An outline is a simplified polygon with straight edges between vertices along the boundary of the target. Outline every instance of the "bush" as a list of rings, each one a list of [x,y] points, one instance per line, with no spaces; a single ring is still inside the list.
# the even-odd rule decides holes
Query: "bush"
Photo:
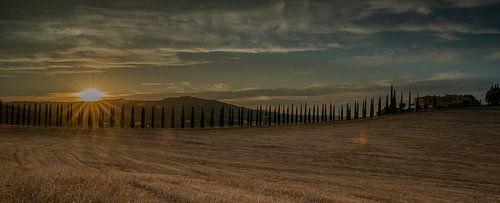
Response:
[[[487,105],[491,105],[495,106],[500,104],[500,88],[498,84],[493,86],[492,86],[488,92],[486,94],[486,102],[489,104]]]

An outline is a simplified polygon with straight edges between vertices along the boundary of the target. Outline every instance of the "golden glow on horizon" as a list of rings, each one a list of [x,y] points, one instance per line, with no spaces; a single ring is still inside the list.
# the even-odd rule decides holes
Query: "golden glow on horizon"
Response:
[[[79,97],[81,101],[98,101],[103,97],[107,95],[105,93],[94,88],[89,88],[91,89],[87,89],[81,92],[76,93],[75,95]]]

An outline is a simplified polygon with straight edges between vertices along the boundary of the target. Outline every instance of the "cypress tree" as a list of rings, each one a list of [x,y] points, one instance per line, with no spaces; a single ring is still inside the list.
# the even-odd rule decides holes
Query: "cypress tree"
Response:
[[[8,104],[5,104],[5,116],[4,114],[5,120],[5,125],[9,125],[9,108]]]
[[[88,128],[93,128],[93,120],[92,115],[91,108],[89,108],[88,117]],[[50,113],[49,114],[50,116]],[[50,121],[49,122],[50,124]]]
[[[175,106],[172,106],[171,115],[171,128],[175,128]]]
[[[377,115],[379,116],[383,115],[381,113],[381,96],[379,96],[378,104]]]
[[[308,123],[308,112],[307,101],[304,105],[303,121],[304,123]]]
[[[23,104],[22,113],[22,117],[21,121],[23,126],[25,125],[26,115],[26,111],[25,104]]]
[[[4,101],[0,100],[0,125],[2,125],[3,119],[3,102]]]
[[[120,112],[120,127],[123,128],[124,128],[125,124],[125,108],[123,104]]]
[[[289,125],[290,123],[290,117],[288,116],[290,116],[289,112],[290,114],[289,109],[289,108],[287,105],[286,112],[286,124]]]
[[[403,91],[401,91],[400,100],[400,112],[403,112],[403,107],[404,109],[403,104],[404,106],[403,101]]]
[[[155,127],[155,108],[153,105],[151,115],[151,128],[154,129]]]
[[[295,117],[294,121],[295,119],[295,124],[298,124],[299,123],[298,119],[299,115],[299,110],[297,106],[295,108]]]
[[[370,106],[370,118],[374,117],[374,99],[372,96]]]
[[[11,111],[10,115],[11,113],[10,120],[10,125],[14,125],[15,123],[15,110],[14,103],[12,103],[11,106]]]
[[[182,129],[185,128],[185,115],[184,112],[185,114],[184,110],[184,106],[182,106],[181,115],[181,127]]]
[[[166,107],[162,106],[161,119],[161,128],[165,128],[165,108]]]
[[[259,105],[259,126],[262,126],[262,105]]]
[[[71,117],[70,112],[71,110],[70,105],[67,105],[66,116],[66,125],[67,127],[71,127],[70,125],[70,121]]]
[[[253,116],[253,110],[249,108],[248,110],[249,112],[249,126],[252,126],[253,124],[253,119],[254,121]]]
[[[351,115],[349,105],[349,103],[347,103],[346,106],[346,120],[350,120]]]
[[[201,107],[200,120],[200,128],[204,128],[205,126],[205,120],[204,109],[205,108]]]
[[[37,105],[38,104],[34,103],[34,107],[33,118],[33,125],[36,126],[37,124],[37,109],[38,111]]]
[[[134,106],[132,106],[131,111],[131,117],[130,124],[130,128],[134,128],[135,126],[135,115]]]
[[[56,105],[56,109],[55,120],[55,126],[57,127],[59,123],[59,119],[58,121],[59,117],[58,118],[59,110],[59,105]]]
[[[272,122],[271,115],[272,117],[272,111],[271,113],[272,109],[271,108],[273,107],[269,106],[268,107],[267,114],[267,118],[268,126],[271,126]]]
[[[221,128],[225,127],[224,126],[225,113],[224,106],[222,106],[220,111],[219,118],[220,118],[219,123]]]
[[[332,103],[330,101],[329,112],[329,122],[333,122],[333,112],[334,112],[332,107]]]
[[[212,106],[211,110],[210,121],[210,127],[213,128],[214,126],[214,109]]]
[[[297,121],[294,121],[295,117],[293,116],[295,116],[294,111],[294,106],[292,103],[291,110],[291,124],[293,124]]]
[[[20,106],[18,103],[16,110],[17,110],[15,116],[16,114],[15,120],[15,124],[18,125],[19,125],[20,117]]]
[[[280,125],[281,123],[281,105],[278,105],[277,116],[277,124]]]
[[[408,103],[408,108],[407,108],[409,113],[410,111],[411,113],[411,105],[412,107],[411,103],[412,105],[411,98],[411,91],[409,92]]]
[[[31,125],[31,120],[30,122],[31,118],[31,104],[28,104],[27,115],[26,121],[26,125],[29,126]]]
[[[59,126],[61,127],[63,126],[63,122],[64,116],[63,112],[64,112],[63,104],[61,104],[60,107],[60,111]]]
[[[140,117],[141,121],[141,128],[145,128],[145,107],[141,107],[141,119]]]

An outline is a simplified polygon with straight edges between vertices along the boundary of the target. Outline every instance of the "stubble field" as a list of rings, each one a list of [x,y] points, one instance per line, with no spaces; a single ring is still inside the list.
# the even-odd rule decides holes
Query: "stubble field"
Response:
[[[185,130],[76,129],[0,127],[0,202],[38,201],[43,202],[64,201],[81,201],[116,202],[131,201],[160,202],[283,202],[376,201],[427,201],[500,202],[500,108],[469,108],[387,116],[380,118],[328,124],[233,129]]]

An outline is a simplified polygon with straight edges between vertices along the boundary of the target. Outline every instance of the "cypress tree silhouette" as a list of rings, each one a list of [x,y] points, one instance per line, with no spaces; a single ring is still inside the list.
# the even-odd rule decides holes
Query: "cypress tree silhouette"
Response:
[[[272,110],[271,108],[273,107],[269,106],[268,105],[267,116],[267,120],[268,126],[271,126],[272,124]]]
[[[185,115],[184,112],[185,114],[184,110],[184,106],[182,106],[181,115],[181,127],[182,129],[185,128]]]
[[[93,116],[92,113],[91,108],[89,108],[88,117],[88,126],[89,128],[93,128],[93,124],[94,124],[93,120]],[[49,117],[50,119],[50,115],[51,115],[49,112]],[[49,118],[49,122],[50,124],[50,120]]]
[[[125,124],[125,107],[123,104],[120,111],[120,127],[123,128],[124,128]]]
[[[278,105],[277,116],[277,124],[280,125],[281,123],[281,105]]]
[[[209,124],[210,122],[210,127],[213,128],[214,126],[214,109],[212,106],[211,111],[210,120]]]
[[[349,107],[349,103],[347,103],[346,106],[346,120],[350,120],[351,116],[350,108]]]
[[[33,118],[33,125],[36,126],[37,124],[37,109],[38,111],[37,105],[38,107],[37,103],[34,103],[34,107]],[[1,108],[0,111],[1,113]]]
[[[4,119],[3,118],[4,114],[3,116],[3,102],[4,101],[0,100],[0,125],[2,125]]]
[[[49,121],[48,125],[51,126],[52,126],[52,111],[51,104],[49,104],[49,116],[48,123]]]
[[[204,109],[205,108],[201,107],[200,120],[200,128],[204,128],[205,126],[205,120]]]
[[[135,113],[134,106],[132,106],[131,111],[131,117],[130,124],[130,128],[134,128],[135,126]]]
[[[172,106],[171,115],[171,128],[175,128],[175,106]]]
[[[374,116],[374,99],[372,96],[370,106],[370,118],[373,118]]]
[[[71,110],[70,105],[67,105],[66,116],[66,125],[67,127],[71,127],[70,125],[70,121],[71,117],[70,112]]]
[[[165,128],[165,108],[166,107],[162,106],[161,119],[161,128]]]
[[[333,122],[333,115],[334,111],[332,107],[333,107],[331,102],[330,101],[329,112],[329,122]]]
[[[29,126],[31,125],[31,104],[28,104],[27,114],[26,125]],[[1,113],[1,109],[0,111]]]
[[[141,119],[140,117],[141,121],[141,128],[145,128],[145,108],[143,107],[141,107]]]
[[[10,115],[11,113],[10,120],[10,125],[14,125],[15,123],[15,110],[14,103],[12,103],[11,106],[11,111]]]
[[[289,125],[290,123],[290,117],[288,116],[290,116],[289,112],[290,114],[289,109],[289,108],[287,105],[286,112],[286,124]]]
[[[262,105],[259,105],[259,126],[262,126]]]
[[[59,126],[61,127],[63,126],[64,112],[63,114],[64,110],[63,105],[62,103],[60,106],[60,111]]]
[[[25,104],[23,104],[22,112],[22,116],[21,123],[23,127],[25,125],[26,113]]]
[[[377,116],[381,116],[382,115],[381,112],[381,96],[379,96],[378,104],[377,115]]]
[[[419,98],[419,93],[417,92],[416,100],[415,104],[416,103],[415,107],[415,111],[418,112],[420,111]]]
[[[48,125],[48,104],[45,105],[45,110],[44,115],[45,113],[44,120],[44,126],[47,127]]]
[[[192,107],[191,112],[191,114],[190,127],[193,128],[195,127],[195,114],[194,107]]]
[[[16,109],[17,111],[16,110],[16,115],[15,120],[16,120],[15,124],[18,125],[20,124],[20,105],[18,104]]]
[[[354,112],[354,116],[353,117],[355,121],[358,117],[357,118],[358,112],[357,114],[358,104],[356,100],[355,99],[353,108]]]
[[[250,114],[249,119],[250,123],[249,121],[249,126],[253,126],[253,120],[254,122],[253,115],[253,110],[249,108],[248,111],[249,109],[249,116]]]
[[[400,98],[400,106],[399,104],[400,108],[399,106],[400,110],[401,114],[404,110],[402,109],[404,108],[403,105],[404,105],[403,100],[403,91],[401,91]]]
[[[222,106],[219,114],[219,124],[222,129],[224,127],[224,123],[225,115],[224,106]]]
[[[57,127],[59,123],[59,105],[56,105],[56,109],[55,120],[55,126]]]
[[[7,104],[5,104],[5,114],[4,112],[5,116],[4,114],[5,120],[5,125],[9,125],[9,114],[10,116],[9,111],[9,105]]]
[[[292,103],[291,110],[291,124],[294,124],[296,122],[295,119],[294,109],[295,111],[294,106]]]
[[[241,124],[241,107],[237,107],[238,112],[237,117],[237,126],[240,126]]]
[[[41,114],[42,106],[40,103],[38,106],[38,124],[36,125],[41,126],[41,122],[42,118]]]
[[[153,105],[152,109],[151,118],[151,128],[154,129],[155,127],[155,108]]]
[[[408,103],[408,109],[407,107],[408,112],[409,112],[413,111],[411,109],[412,104],[411,99],[411,91],[409,92]]]
[[[298,115],[299,117],[298,123],[301,123],[302,125],[303,121],[303,114],[302,105],[300,105],[300,111],[299,109],[300,115]]]

